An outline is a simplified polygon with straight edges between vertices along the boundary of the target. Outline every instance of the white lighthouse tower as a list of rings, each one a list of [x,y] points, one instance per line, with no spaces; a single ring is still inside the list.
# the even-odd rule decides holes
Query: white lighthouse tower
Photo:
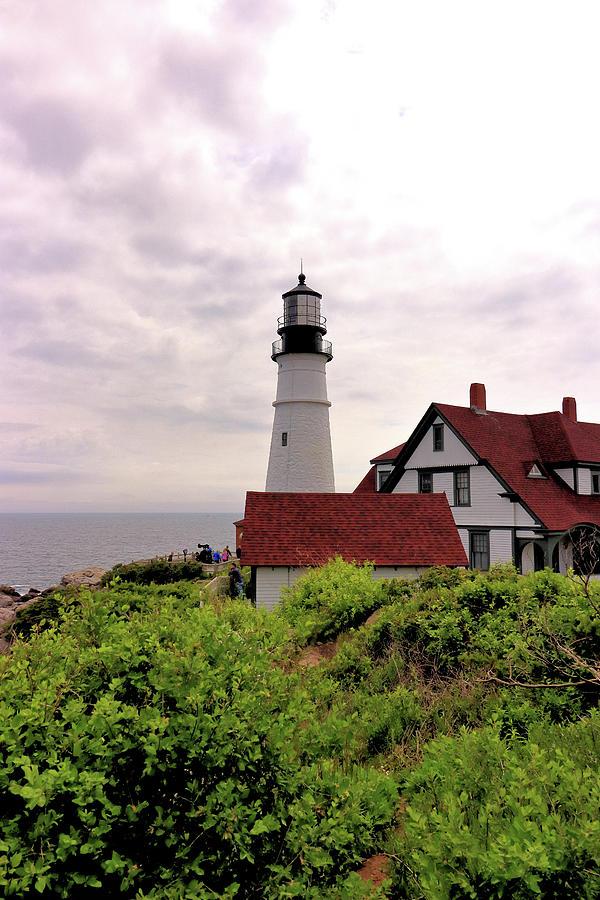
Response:
[[[298,285],[282,295],[284,306],[283,316],[278,319],[278,333],[281,338],[272,344],[272,358],[278,365],[277,395],[273,404],[275,410],[266,485],[266,491],[315,492],[335,492],[329,417],[330,403],[327,396],[326,365],[332,358],[332,344],[322,339],[327,331],[325,318],[321,316],[321,294],[313,290],[305,284],[305,275],[300,273]]]

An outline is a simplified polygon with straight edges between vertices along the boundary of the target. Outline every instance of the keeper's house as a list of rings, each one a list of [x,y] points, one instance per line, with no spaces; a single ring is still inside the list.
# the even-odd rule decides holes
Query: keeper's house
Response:
[[[322,493],[248,492],[243,522],[242,563],[250,566],[257,607],[271,609],[279,602],[281,588],[292,584],[309,568],[322,565],[335,556],[361,564],[366,561],[374,563],[374,578],[413,578],[432,565],[467,566],[468,562],[445,493],[436,494]]]
[[[355,491],[356,496],[445,493],[471,567],[486,570],[495,562],[513,560],[523,573],[549,566],[564,574],[571,565],[576,569],[600,572],[597,529],[600,524],[600,425],[578,421],[575,398],[564,397],[562,411],[525,415],[487,411],[485,385],[471,384],[469,407],[432,403],[406,442],[371,460],[371,468]],[[595,543],[596,550],[590,550],[590,535]]]

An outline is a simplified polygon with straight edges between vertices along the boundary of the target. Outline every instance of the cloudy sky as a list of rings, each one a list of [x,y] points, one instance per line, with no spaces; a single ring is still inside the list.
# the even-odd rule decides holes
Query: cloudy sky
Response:
[[[600,7],[591,2],[326,0],[5,0],[0,5],[0,275],[2,298],[0,509],[5,511],[152,510],[242,511],[245,489],[264,489],[277,372],[269,354],[284,291],[295,285],[302,256],[308,284],[321,292],[335,354],[327,372],[337,490],[353,490],[371,457],[403,441],[432,400],[466,405],[471,381],[486,382],[489,408],[517,412],[559,410],[563,395],[575,395],[580,419],[599,422],[600,124],[598,113]]]

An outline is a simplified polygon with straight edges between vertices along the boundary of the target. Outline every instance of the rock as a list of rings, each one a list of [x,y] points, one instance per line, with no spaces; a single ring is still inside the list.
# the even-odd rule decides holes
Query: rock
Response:
[[[23,609],[36,602],[38,598],[36,597],[25,599],[14,608],[15,613]]]
[[[0,591],[0,608],[9,608],[13,606],[17,602],[18,594],[16,599],[13,595],[4,594],[6,593]]]
[[[87,568],[64,575],[61,580],[61,586],[65,587],[68,586],[96,588],[101,586],[101,579],[107,570],[96,566],[92,566]]]
[[[21,603],[31,600],[36,599],[40,596],[40,591],[33,588],[30,588],[28,592],[20,597],[16,602]]]
[[[9,609],[7,608],[0,608],[0,631],[6,631],[7,628],[14,620],[16,613],[16,608]]]
[[[4,594],[8,596],[16,597],[20,596],[17,590],[10,586],[4,585],[0,585],[0,594]]]

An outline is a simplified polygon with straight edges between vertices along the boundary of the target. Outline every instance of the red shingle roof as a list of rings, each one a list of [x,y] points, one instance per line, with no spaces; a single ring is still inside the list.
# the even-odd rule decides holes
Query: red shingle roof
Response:
[[[376,492],[376,466],[372,466],[364,477],[354,490],[353,493],[372,493]]]
[[[353,493],[373,493],[377,491],[377,468],[375,463],[389,462],[393,462],[405,445],[403,443],[378,456],[371,460],[372,467],[353,491]]]
[[[338,555],[349,561],[363,562],[367,560],[382,566],[468,565],[464,549],[458,534],[445,494],[364,494],[247,492],[244,519],[243,560],[244,565],[319,565]]]
[[[399,445],[386,452],[381,454],[370,460],[371,464],[379,462],[390,462],[395,460],[402,449],[406,445],[403,443]]]
[[[486,459],[512,490],[517,493],[547,529],[563,531],[578,523],[588,522],[600,525],[600,497],[575,494],[555,476],[544,479],[527,478],[527,473],[535,460],[540,460],[545,466],[576,461],[600,461],[600,425],[572,421],[559,412],[531,415],[520,415],[488,411],[486,415],[477,414],[472,409],[442,404],[433,405],[465,440],[480,458]]]

